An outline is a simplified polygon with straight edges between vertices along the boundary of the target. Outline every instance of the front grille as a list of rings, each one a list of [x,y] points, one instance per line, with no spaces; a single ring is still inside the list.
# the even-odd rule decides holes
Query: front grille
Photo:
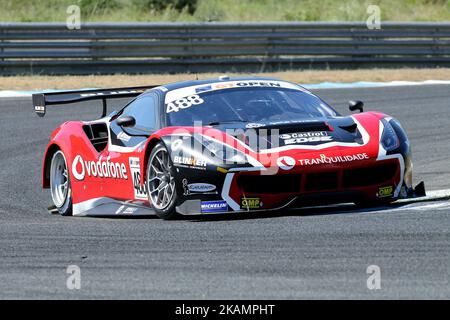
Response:
[[[381,184],[392,179],[395,175],[397,171],[397,165],[392,163],[385,165],[380,165],[364,168],[345,170],[343,173],[343,188],[350,188],[366,186]]]
[[[244,173],[237,177],[237,184],[243,193],[254,194],[292,194],[329,192],[342,191],[350,189],[380,185],[390,182],[396,176],[398,168],[398,164],[392,162],[390,163],[378,164],[363,168],[336,170],[338,171],[317,172],[298,174],[260,175]]]
[[[332,190],[338,188],[338,172],[326,172],[324,173],[317,173],[307,174],[306,178],[305,191],[315,191]]]
[[[245,193],[271,194],[288,193],[296,193],[300,192],[301,186],[301,174],[288,175],[284,174],[285,175],[243,175],[238,177],[237,182],[240,189]]]

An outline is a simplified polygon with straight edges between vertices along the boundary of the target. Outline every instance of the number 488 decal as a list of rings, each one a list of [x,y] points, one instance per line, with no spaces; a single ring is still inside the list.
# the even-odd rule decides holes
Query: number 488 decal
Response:
[[[167,107],[166,112],[169,113],[173,112],[177,112],[181,109],[184,109],[189,108],[193,106],[202,104],[205,101],[198,95],[193,95],[188,97],[180,99],[179,99],[168,104],[167,103]]]

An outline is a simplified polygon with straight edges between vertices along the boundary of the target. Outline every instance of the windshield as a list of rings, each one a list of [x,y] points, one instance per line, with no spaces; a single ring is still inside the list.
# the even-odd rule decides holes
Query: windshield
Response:
[[[331,107],[317,97],[308,92],[297,89],[275,88],[233,88],[199,93],[181,98],[166,104],[166,110],[168,117],[169,125],[176,126],[190,126],[199,121],[204,125],[218,125],[222,123],[229,123],[236,122],[270,124],[276,122],[293,122],[331,118],[339,115]]]

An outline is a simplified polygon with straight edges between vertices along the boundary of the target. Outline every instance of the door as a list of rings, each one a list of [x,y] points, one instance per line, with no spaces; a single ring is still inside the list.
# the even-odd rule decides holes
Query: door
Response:
[[[130,116],[134,117],[136,122],[134,126],[124,128],[118,125],[116,119],[110,122],[110,143],[104,156],[109,158],[109,162],[119,163],[122,169],[124,165],[126,173],[122,172],[126,179],[113,179],[113,183],[104,186],[106,194],[115,199],[125,201],[129,200],[143,202],[147,202],[148,200],[146,187],[140,185],[140,179],[141,175],[140,168],[140,146],[144,144],[152,133],[158,129],[159,125],[157,114],[158,109],[157,106],[158,100],[156,95],[152,94],[147,94],[138,98],[130,103],[120,112],[120,116]]]

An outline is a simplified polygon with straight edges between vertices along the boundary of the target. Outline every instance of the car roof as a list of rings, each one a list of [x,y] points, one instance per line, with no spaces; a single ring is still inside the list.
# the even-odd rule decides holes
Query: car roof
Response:
[[[201,85],[205,85],[213,83],[227,82],[234,81],[280,81],[288,83],[293,83],[291,82],[280,79],[267,77],[234,77],[222,76],[218,78],[213,78],[201,80],[191,80],[171,83],[160,86],[147,91],[147,93],[158,91],[164,93],[164,94],[170,91],[186,87]],[[292,84],[299,85],[294,83]]]

